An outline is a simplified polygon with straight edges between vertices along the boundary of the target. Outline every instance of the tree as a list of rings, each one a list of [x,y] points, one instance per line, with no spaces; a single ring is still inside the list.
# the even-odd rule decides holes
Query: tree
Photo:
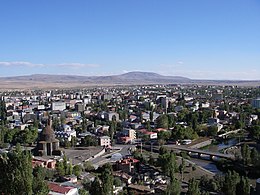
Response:
[[[194,178],[190,179],[189,181],[187,195],[200,195],[199,182]]]
[[[216,136],[218,131],[218,127],[215,125],[211,126],[209,126],[207,130],[207,136]]]
[[[89,192],[84,189],[79,189],[79,195],[89,195]]]
[[[57,161],[56,165],[55,165],[57,173],[59,176],[64,176],[65,174],[64,164],[60,161]]]
[[[243,162],[245,165],[249,165],[247,164],[250,163],[251,159],[250,158],[251,151],[248,145],[247,144],[243,144],[243,146],[241,148],[241,153]]]
[[[185,169],[186,165],[185,167],[185,162],[183,156],[182,158],[182,162],[179,166],[179,171],[181,175],[181,180],[183,180],[183,176]]]
[[[237,194],[242,195],[249,195],[250,193],[250,185],[249,181],[247,177],[243,177],[243,175],[240,179],[240,181],[237,185],[236,190]]]
[[[175,178],[174,175],[175,172],[177,167],[176,157],[174,153],[170,152],[172,153],[167,152],[163,154],[160,154],[157,161],[159,166],[161,167],[162,171],[163,172],[170,177],[171,181],[172,180]]]
[[[97,177],[96,176],[94,180],[91,184],[89,192],[90,190],[91,194],[92,195],[103,195],[102,190],[102,189],[99,178]]]
[[[174,127],[175,123],[175,119],[174,116],[169,114],[168,116],[167,114],[168,120],[168,124],[169,128]]]
[[[71,143],[70,143],[73,148],[76,146],[77,142],[77,138],[74,136],[72,136],[71,139]]]
[[[1,100],[0,101],[0,123],[1,125],[5,125],[6,123],[7,117],[6,119],[7,113],[5,101]]]
[[[31,195],[33,193],[32,188],[33,179],[32,168],[32,159],[31,155],[29,151],[21,151],[21,149],[19,145],[17,145],[15,151],[4,154],[0,157],[0,173],[1,177],[0,182],[0,193],[3,194],[27,194]]]
[[[92,146],[97,146],[97,142],[96,138],[89,135],[85,136],[87,137],[82,138],[81,143],[82,146],[87,146],[85,147]]]
[[[162,114],[164,115],[160,115],[157,119],[157,127],[161,128],[168,129],[169,125],[169,123],[168,118],[166,114]]]
[[[33,194],[42,195],[47,195],[49,193],[49,189],[46,181],[44,181],[46,173],[45,169],[42,167],[38,166],[34,168],[33,173],[33,184],[32,186]]]
[[[255,125],[251,127],[250,126],[249,130],[251,137],[253,137],[259,144],[260,142],[260,125]]]
[[[179,195],[181,191],[181,186],[179,181],[175,178],[167,185],[167,188],[165,194],[168,195]]]
[[[167,140],[169,140],[171,136],[171,132],[169,131],[160,131],[158,134],[158,139]]]
[[[79,177],[82,171],[82,166],[80,165],[75,165],[73,168],[73,174],[78,177],[78,175]]]
[[[239,174],[233,171],[228,171],[225,176],[224,182],[223,185],[222,192],[225,192],[226,195],[235,195],[236,193],[236,187],[240,180],[239,175]]]
[[[85,171],[89,172],[95,170],[94,166],[93,165],[90,161],[86,161],[86,163],[85,161],[83,165],[85,169]]]
[[[103,165],[102,168],[101,176],[100,177],[102,185],[102,190],[103,194],[108,195],[112,195],[113,193],[113,182],[112,167],[111,165],[107,163],[108,164]]]
[[[71,161],[70,163],[65,155],[64,156],[62,160],[63,161],[58,161],[56,164],[56,170],[58,175],[60,176],[71,175],[72,173],[72,166]]]
[[[115,178],[114,179],[114,183],[113,184],[117,187],[121,186],[122,184],[121,180],[117,177]]]
[[[38,129],[34,127],[30,126],[30,127],[25,129],[24,134],[24,143],[29,144],[31,144],[36,141],[36,140],[38,136]]]
[[[257,152],[256,148],[253,148],[251,151],[250,157],[251,159],[252,164],[255,166],[256,166],[260,165],[260,157],[258,151]]]

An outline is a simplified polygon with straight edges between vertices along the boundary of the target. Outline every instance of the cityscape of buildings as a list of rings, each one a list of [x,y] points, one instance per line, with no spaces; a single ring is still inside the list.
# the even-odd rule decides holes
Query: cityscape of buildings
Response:
[[[243,153],[244,146],[250,146],[250,162],[238,172],[242,175],[246,173],[250,178],[247,185],[252,194],[259,194],[259,181],[252,178],[259,177],[259,112],[260,106],[259,87],[215,86],[199,85],[181,85],[174,84],[166,85],[102,87],[83,89],[32,90],[6,91],[1,92],[1,155],[15,152],[18,143],[32,155],[32,168],[42,167],[52,173],[50,177],[44,176],[50,194],[82,194],[86,193],[95,194],[92,187],[100,176],[96,174],[104,166],[111,165],[110,175],[118,182],[112,183],[111,194],[123,194],[127,193],[142,194],[175,194],[174,189],[171,189],[172,177],[169,171],[161,161],[174,155],[174,159],[171,163],[175,164],[174,176],[180,183],[176,193],[189,193],[192,178],[197,179],[199,193],[220,193],[225,188],[219,187],[214,189],[200,182],[205,176],[208,182],[227,171],[222,163],[224,162],[233,166],[230,170],[234,169],[247,158]],[[72,169],[67,173],[62,172],[60,164],[65,162]],[[218,166],[213,171],[207,168],[211,161]],[[105,185],[100,177],[100,186]],[[256,150],[258,154],[253,155]]]
[[[174,0],[46,0],[42,1],[28,0],[9,0],[0,2],[0,195],[203,195],[260,195],[260,37],[260,1],[256,0],[198,0],[194,1]]]

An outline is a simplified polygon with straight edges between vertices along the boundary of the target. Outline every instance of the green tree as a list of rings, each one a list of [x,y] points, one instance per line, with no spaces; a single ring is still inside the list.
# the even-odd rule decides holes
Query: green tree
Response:
[[[113,182],[112,167],[111,165],[107,163],[108,164],[103,165],[102,168],[100,179],[101,179],[102,186],[102,190],[103,194],[108,195],[112,195],[113,193]]]
[[[181,191],[181,186],[179,181],[175,178],[174,179],[170,181],[170,182],[167,186],[166,190],[165,195],[179,195]]]
[[[163,154],[160,154],[157,161],[159,166],[161,167],[162,171],[163,172],[170,177],[171,180],[174,179],[174,173],[176,172],[177,166],[176,158],[175,154],[171,152],[172,153],[167,152]]]
[[[89,195],[89,192],[84,189],[79,189],[79,195]]]
[[[183,180],[183,175],[186,167],[185,162],[183,157],[182,156],[182,161],[180,165],[179,166],[179,171],[181,175],[181,180]]]
[[[4,154],[0,157],[0,176],[1,174],[0,183],[0,193],[3,194],[19,194],[30,195],[33,193],[32,190],[33,177],[32,170],[32,159],[31,155],[28,151],[24,151],[22,152],[20,147],[18,144],[15,151]]]
[[[88,147],[89,146],[97,146],[97,142],[96,138],[93,137],[89,135],[85,137],[81,140],[81,145],[84,146]]]
[[[251,159],[250,156],[251,158],[251,151],[248,145],[247,144],[243,144],[241,148],[241,152],[243,163],[247,165],[250,163]]]
[[[249,195],[250,193],[250,185],[249,181],[247,177],[243,177],[243,175],[240,179],[240,181],[237,185],[236,190],[237,193],[235,194],[240,195]]]
[[[75,165],[73,168],[73,174],[78,177],[78,175],[79,177],[82,172],[82,166],[80,165]]]
[[[225,175],[225,177],[223,185],[222,192],[225,192],[226,195],[235,195],[236,193],[236,187],[240,180],[239,175],[239,174],[233,171],[228,171]]]
[[[114,179],[114,185],[117,187],[121,186],[122,184],[121,180],[117,177],[115,178]]]
[[[0,101],[0,123],[1,125],[5,125],[7,120],[7,113],[5,101],[1,100]]]
[[[47,183],[44,179],[45,179],[46,172],[45,168],[38,166],[34,168],[33,173],[33,184],[32,186],[33,194],[42,195],[47,195],[49,193],[49,189]]]
[[[90,190],[91,194],[92,195],[106,195],[104,194],[103,194],[102,189],[99,178],[97,176],[91,184],[89,192]]]
[[[169,125],[169,121],[167,116],[168,115],[164,114],[162,115],[161,115],[156,119],[157,123],[157,127],[161,128],[168,129]]]
[[[253,126],[249,128],[249,130],[251,137],[253,137],[259,144],[260,142],[260,125],[253,125]]]
[[[86,161],[86,163],[85,161],[83,165],[85,170],[85,171],[89,172],[95,170],[94,166],[93,165],[90,161]]]
[[[64,176],[65,175],[65,171],[63,162],[59,161],[58,160],[55,166],[57,173],[59,176]]]
[[[199,186],[199,182],[194,178],[190,179],[189,181],[187,195],[198,195],[202,194],[200,192]]]
[[[209,126],[207,130],[207,136],[216,136],[218,131],[218,127],[215,125],[211,126]]]
[[[71,146],[72,147],[74,147],[72,148],[76,147],[77,142],[77,138],[74,136],[72,136],[71,139],[71,144],[70,142]]]
[[[253,148],[251,151],[250,157],[251,159],[252,164],[255,166],[256,166],[260,165],[260,157],[258,151],[257,152],[256,148]]]

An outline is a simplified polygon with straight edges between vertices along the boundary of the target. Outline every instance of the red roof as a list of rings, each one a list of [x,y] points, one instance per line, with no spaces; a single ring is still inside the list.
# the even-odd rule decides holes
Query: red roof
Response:
[[[139,160],[132,158],[126,158],[122,160],[121,159],[120,164],[126,164],[135,163],[139,162]]]
[[[48,183],[48,186],[50,190],[57,193],[66,194],[72,189],[75,189],[72,187],[64,186],[60,186],[60,185],[56,183],[50,183],[52,182]]]
[[[166,129],[162,128],[158,128],[156,129],[158,132],[163,131],[168,131]]]

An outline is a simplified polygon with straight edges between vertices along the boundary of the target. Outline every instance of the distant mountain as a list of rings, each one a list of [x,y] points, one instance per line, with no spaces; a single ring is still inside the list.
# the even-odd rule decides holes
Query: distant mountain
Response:
[[[131,72],[119,75],[105,76],[87,76],[65,75],[58,75],[38,74],[25,76],[3,77],[0,78],[1,81],[18,82],[35,82],[58,83],[79,83],[102,84],[147,84],[164,83],[179,82],[188,81],[189,79],[184,77],[166,76],[151,72]]]
[[[150,72],[145,72],[135,71],[119,75],[103,76],[88,76],[66,75],[59,75],[37,74],[25,76],[4,77],[0,77],[0,89],[30,89],[53,88],[62,88],[85,87],[91,86],[126,85],[135,85],[158,84],[188,84],[211,85],[232,85],[255,86],[260,86],[260,81],[247,81],[217,80],[195,80],[184,77],[178,76],[164,76],[156,73]]]
[[[150,72],[140,72],[134,71],[136,72],[130,72],[123,74],[119,75],[105,76],[95,77],[91,79],[94,81],[104,83],[124,84],[155,84],[164,83],[181,82],[188,81],[189,79],[184,77],[166,76],[161,75],[156,73]]]

